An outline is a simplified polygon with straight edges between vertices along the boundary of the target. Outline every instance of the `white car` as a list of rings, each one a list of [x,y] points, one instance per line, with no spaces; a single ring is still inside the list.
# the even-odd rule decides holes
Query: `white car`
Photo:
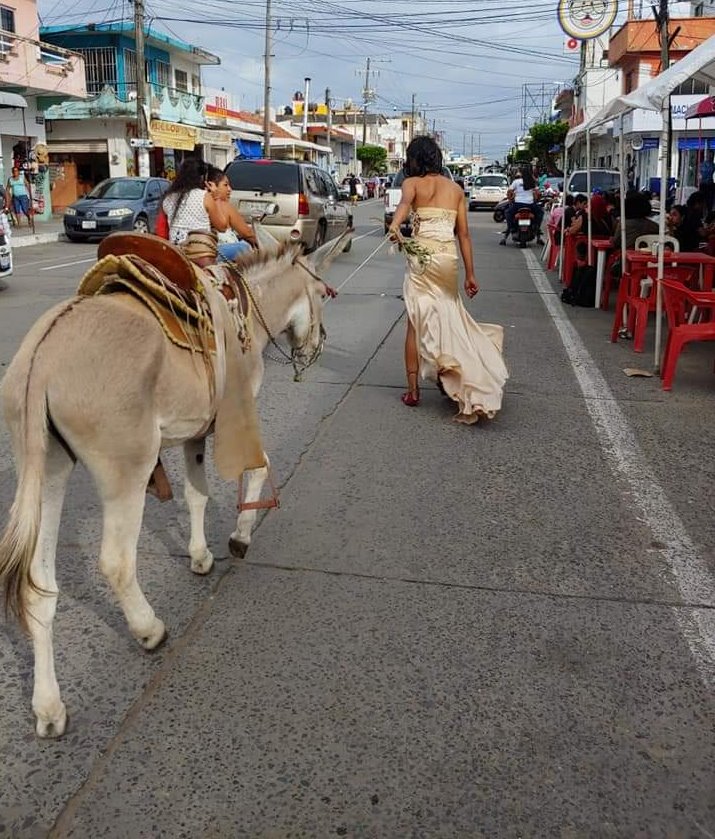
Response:
[[[508,179],[505,175],[495,173],[493,174],[485,174],[475,177],[470,188],[469,195],[469,210],[475,210],[480,207],[484,207],[492,209],[507,198],[507,192],[509,185]]]
[[[0,279],[9,276],[13,273],[13,259],[11,243],[11,230],[5,213],[0,210]]]

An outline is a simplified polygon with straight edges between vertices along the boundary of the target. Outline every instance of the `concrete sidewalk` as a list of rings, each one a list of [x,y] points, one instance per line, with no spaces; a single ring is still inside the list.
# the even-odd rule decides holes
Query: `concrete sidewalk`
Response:
[[[61,218],[53,218],[48,222],[35,221],[35,232],[26,226],[12,228],[12,235],[11,242],[13,249],[62,241],[67,241],[64,232],[63,222]]]

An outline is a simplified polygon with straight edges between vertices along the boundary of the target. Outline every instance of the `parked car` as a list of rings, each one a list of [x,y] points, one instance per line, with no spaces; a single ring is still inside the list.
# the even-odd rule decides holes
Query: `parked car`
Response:
[[[591,191],[598,189],[604,192],[620,189],[620,174],[617,170],[601,169],[591,169]],[[567,177],[567,194],[587,193],[588,182],[586,170],[575,170]]]
[[[264,219],[263,226],[278,240],[304,243],[306,250],[313,250],[329,240],[337,237],[352,226],[352,216],[348,207],[340,203],[338,187],[331,175],[313,164],[265,159],[253,160],[235,160],[225,168],[231,187],[231,201],[247,219],[265,213],[270,204],[276,205],[277,211]],[[351,242],[346,249],[350,250]]]
[[[402,184],[406,176],[404,170],[400,170],[395,176],[390,185],[386,188],[384,199],[384,228],[386,234],[392,222],[396,208],[400,201],[401,195]],[[443,176],[453,180],[452,174],[447,167],[443,167],[442,172]],[[408,221],[402,225],[404,235],[409,235],[410,226]]]
[[[0,279],[10,276],[13,272],[13,255],[12,250],[10,226],[6,215],[2,209],[0,209]]]
[[[153,232],[163,196],[170,184],[168,180],[160,178],[118,177],[102,181],[85,196],[66,208],[63,219],[65,234],[70,241],[85,241],[91,238],[102,237],[114,232],[132,230],[140,232]]]
[[[509,183],[506,175],[494,173],[495,174],[485,174],[475,177],[469,191],[469,210],[475,210],[480,207],[493,208],[506,199]]]

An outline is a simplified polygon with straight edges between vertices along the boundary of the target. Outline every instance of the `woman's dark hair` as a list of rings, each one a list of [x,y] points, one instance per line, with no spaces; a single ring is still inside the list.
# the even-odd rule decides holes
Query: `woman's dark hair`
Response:
[[[177,195],[177,200],[172,215],[171,222],[173,222],[181,206],[189,192],[194,189],[204,189],[207,178],[211,167],[206,162],[199,158],[188,158],[182,162],[177,172],[175,179],[165,194],[165,198],[171,195]]]
[[[521,167],[521,172],[523,184],[523,189],[526,191],[532,190],[536,187],[536,183],[531,166],[525,165]]]
[[[652,206],[649,197],[643,193],[635,191],[629,191],[625,197],[625,219],[641,219],[648,218],[652,212]]]
[[[671,212],[674,210],[678,212],[681,217],[681,219],[685,220],[687,213],[687,206],[680,204],[676,204],[671,207]]]
[[[228,177],[224,171],[217,167],[209,164],[207,168],[207,172],[205,178],[205,182],[210,182],[215,184],[219,184],[223,179]]]
[[[442,152],[434,139],[428,136],[417,136],[409,143],[406,152],[405,174],[409,177],[419,177],[429,174],[442,174],[443,164]]]

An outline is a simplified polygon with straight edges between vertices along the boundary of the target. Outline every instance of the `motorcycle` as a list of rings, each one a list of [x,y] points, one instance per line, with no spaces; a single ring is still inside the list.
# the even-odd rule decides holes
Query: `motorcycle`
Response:
[[[536,218],[533,212],[525,207],[521,207],[514,215],[513,223],[509,232],[513,241],[517,243],[520,248],[526,248],[527,244],[535,239],[537,235],[536,224]]]

